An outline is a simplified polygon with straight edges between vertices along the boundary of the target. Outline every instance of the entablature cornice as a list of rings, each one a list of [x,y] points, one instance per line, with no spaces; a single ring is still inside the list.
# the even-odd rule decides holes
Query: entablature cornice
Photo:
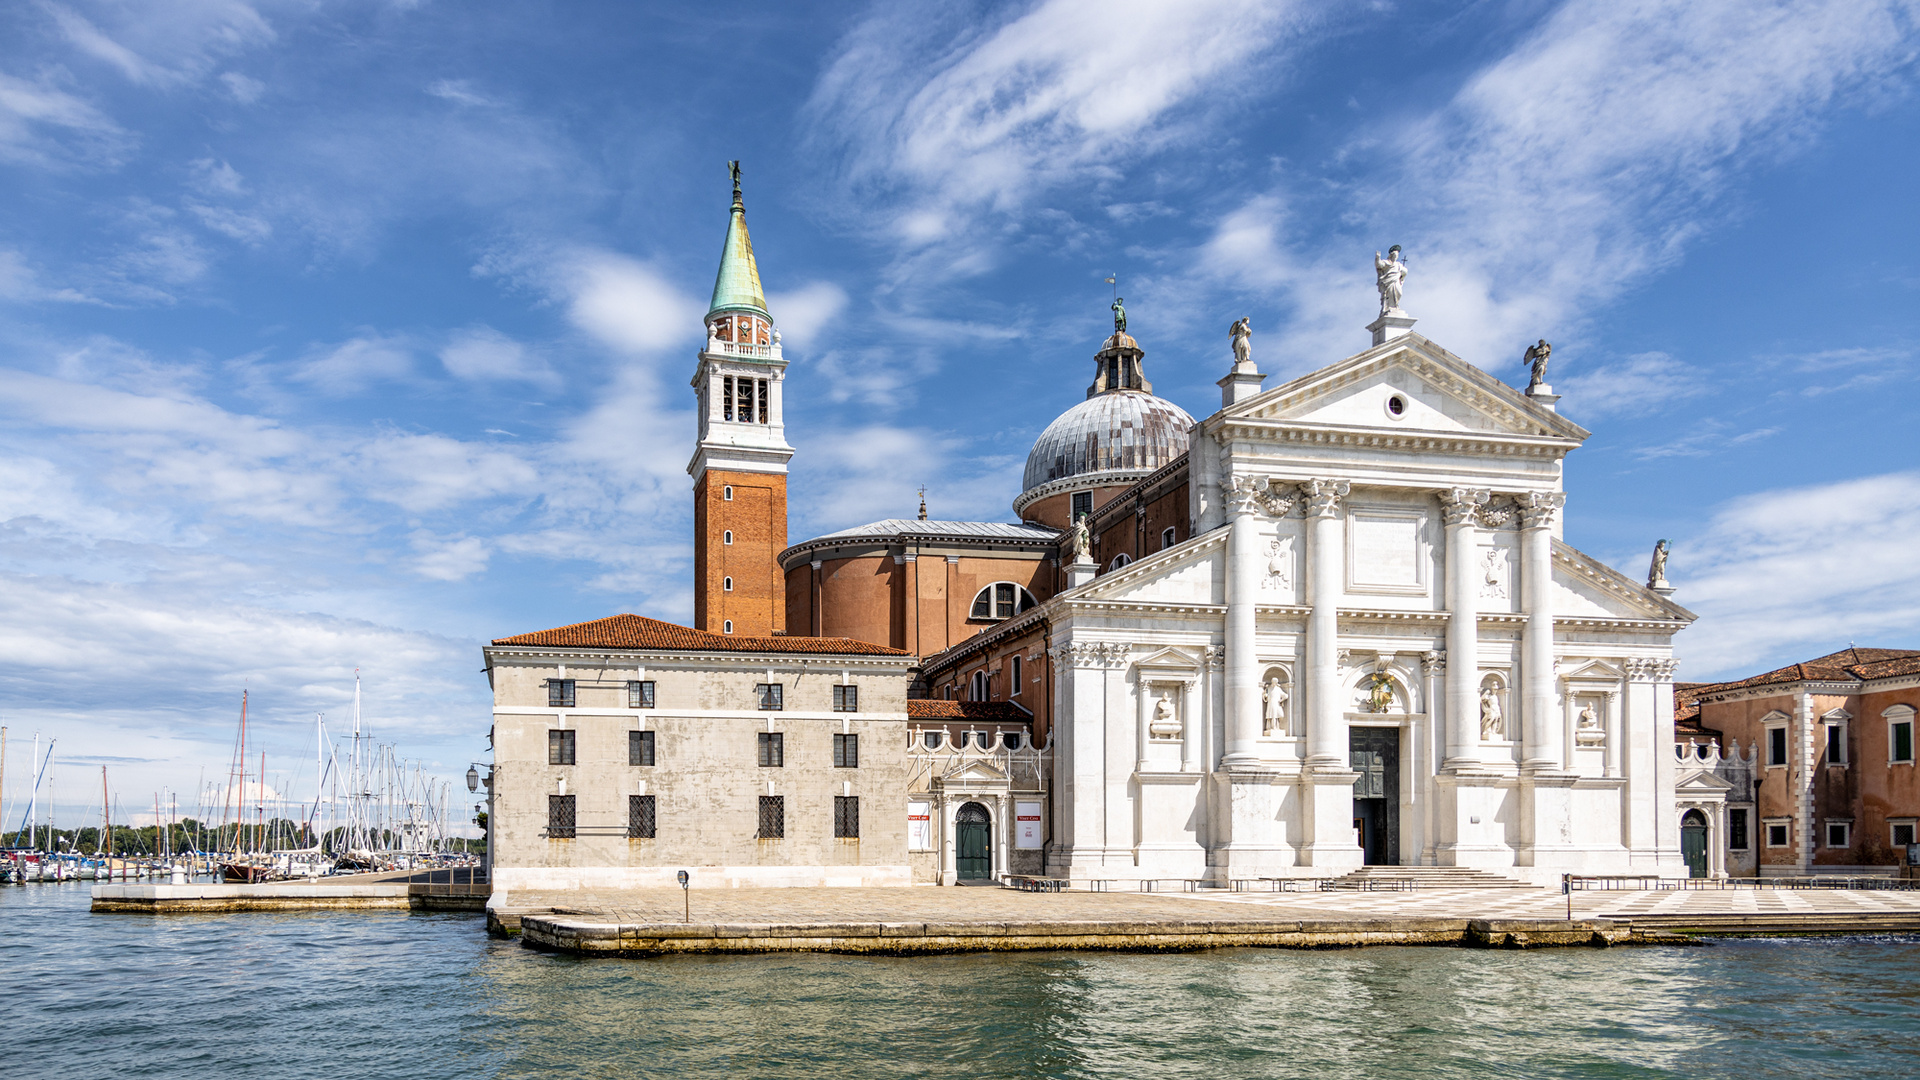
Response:
[[[684,665],[687,669],[759,672],[797,669],[800,673],[823,672],[857,668],[870,670],[897,668],[902,673],[918,662],[916,657],[825,653],[799,654],[746,653],[563,647],[488,646],[482,648],[489,665],[505,662],[526,665],[550,663],[577,664],[586,669],[614,669],[613,660],[622,661],[621,670],[644,666]]]
[[[1747,701],[1772,697],[1794,697],[1806,694],[1829,696],[1852,696],[1862,693],[1864,681],[1844,681],[1822,680],[1782,682],[1735,688],[1703,694],[1697,699],[1701,704]]]
[[[1446,432],[1386,429],[1264,418],[1223,418],[1218,424],[1216,438],[1271,442],[1393,452],[1420,452],[1475,457],[1534,458],[1557,461],[1580,445],[1577,441],[1558,437],[1478,432]]]

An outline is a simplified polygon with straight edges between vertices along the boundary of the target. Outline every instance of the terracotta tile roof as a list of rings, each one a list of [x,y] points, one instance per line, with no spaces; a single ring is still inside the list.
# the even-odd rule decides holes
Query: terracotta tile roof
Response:
[[[1920,650],[1908,650],[1850,647],[1822,657],[1790,665],[1741,680],[1715,685],[1722,690],[1807,681],[1849,681],[1920,672]]]
[[[931,699],[910,699],[907,703],[907,714],[910,720],[1018,722],[1029,722],[1032,714],[1010,702],[980,702]]]
[[[849,638],[803,637],[751,637],[717,634],[630,614],[620,614],[611,617],[493,640],[494,645],[609,649],[829,655],[912,656],[907,652]]]

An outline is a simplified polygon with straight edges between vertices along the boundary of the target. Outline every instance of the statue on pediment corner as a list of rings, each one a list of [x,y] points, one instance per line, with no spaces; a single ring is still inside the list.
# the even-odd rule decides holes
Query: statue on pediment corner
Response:
[[[1546,383],[1546,374],[1552,346],[1542,338],[1535,345],[1528,347],[1523,357],[1523,362],[1531,365],[1530,380],[1527,393],[1533,393]]]
[[[1407,274],[1407,265],[1402,256],[1402,247],[1396,243],[1390,247],[1384,259],[1376,251],[1376,265],[1377,285],[1380,295],[1382,316],[1400,311],[1404,280]]]
[[[1233,324],[1230,330],[1231,343],[1236,365],[1250,362],[1250,318],[1244,316]]]

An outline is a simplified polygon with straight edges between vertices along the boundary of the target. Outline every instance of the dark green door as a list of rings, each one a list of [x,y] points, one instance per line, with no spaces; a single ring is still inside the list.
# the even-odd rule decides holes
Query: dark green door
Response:
[[[1353,788],[1353,816],[1357,842],[1362,848],[1366,865],[1398,865],[1400,861],[1399,842],[1399,754],[1400,731],[1397,727],[1350,727],[1350,767],[1358,775]]]
[[[991,864],[990,818],[987,811],[981,804],[969,802],[958,810],[956,826],[956,875],[963,880],[983,880],[991,878]]]
[[[1683,818],[1681,837],[1683,858],[1689,869],[1689,875],[1693,878],[1704,878],[1708,876],[1707,844],[1708,829],[1704,815],[1697,810],[1690,810]]]

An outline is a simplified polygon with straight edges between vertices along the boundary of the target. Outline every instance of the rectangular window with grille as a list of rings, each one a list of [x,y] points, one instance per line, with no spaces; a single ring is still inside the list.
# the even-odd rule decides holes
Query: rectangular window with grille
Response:
[[[762,732],[757,734],[757,759],[759,767],[783,767],[783,732]]]
[[[784,838],[784,796],[768,796],[764,795],[759,797],[758,829],[757,839],[777,839]]]
[[[1784,822],[1775,823],[1770,822],[1765,824],[1766,843],[1768,847],[1787,847],[1790,839],[1789,824]]]
[[[1730,850],[1744,851],[1749,848],[1748,829],[1748,810],[1741,808],[1728,810],[1728,846]]]
[[[1074,492],[1071,497],[1071,512],[1070,517],[1072,521],[1078,521],[1081,516],[1091,514],[1093,507],[1093,493],[1090,491]]]
[[[655,707],[655,683],[650,680],[640,681],[628,681],[628,707],[636,709],[650,709]]]
[[[755,691],[757,708],[764,711],[783,711],[783,684],[775,683],[769,684],[756,684]]]
[[[834,801],[834,837],[844,839],[856,839],[860,837],[859,822],[859,796],[835,796]]]
[[[735,379],[731,376],[723,376],[723,418],[728,421],[733,421],[735,417]]]
[[[549,707],[558,708],[570,708],[575,707],[575,680],[567,679],[550,679],[546,681],[549,694]]]
[[[833,763],[836,768],[858,768],[858,744],[859,736],[855,734],[834,734],[833,739]]]
[[[764,424],[769,422],[769,380],[756,380],[758,393],[758,422]]]
[[[553,839],[574,839],[576,824],[575,801],[576,795],[548,795],[548,815],[547,836]]]
[[[651,839],[656,838],[656,810],[655,795],[633,795],[628,798],[629,817],[627,834],[629,838]]]
[[[549,730],[549,765],[576,765],[576,732],[572,730]]]
[[[631,730],[629,734],[629,765],[634,766],[655,766],[656,732],[641,730]]]
[[[835,685],[833,689],[833,711],[858,712],[858,687],[853,685]]]

